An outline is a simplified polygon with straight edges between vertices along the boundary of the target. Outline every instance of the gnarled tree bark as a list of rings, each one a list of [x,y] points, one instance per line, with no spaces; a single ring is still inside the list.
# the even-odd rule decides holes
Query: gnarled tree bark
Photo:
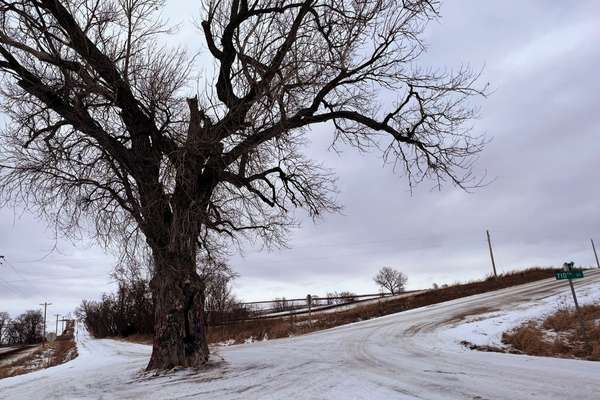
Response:
[[[204,284],[196,271],[196,261],[188,255],[174,253],[155,255],[155,274],[151,282],[155,313],[154,335],[152,355],[147,369],[169,369],[177,366],[188,367],[197,367],[206,363],[209,355],[204,314]]]

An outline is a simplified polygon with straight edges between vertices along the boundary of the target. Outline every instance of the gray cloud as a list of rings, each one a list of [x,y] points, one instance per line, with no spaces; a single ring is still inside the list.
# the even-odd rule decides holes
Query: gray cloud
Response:
[[[0,254],[6,257],[5,262],[0,265],[0,309],[15,314],[25,310],[39,308],[39,303],[46,301],[54,303],[49,309],[50,314],[58,313],[64,315],[71,311],[85,298],[94,298],[113,287],[108,276],[115,261],[97,247],[85,241],[78,242],[76,246],[66,240],[56,239],[54,233],[48,230],[46,225],[30,214],[22,212],[18,213],[4,208],[0,213]]]
[[[493,180],[490,184],[469,194],[449,186],[433,192],[427,182],[410,194],[406,180],[383,165],[378,154],[360,154],[345,148],[341,155],[327,151],[332,132],[326,125],[314,128],[307,154],[331,167],[339,177],[339,200],[345,207],[342,214],[328,215],[315,224],[299,213],[302,227],[291,234],[290,249],[263,253],[249,248],[245,256],[233,256],[230,261],[241,276],[235,285],[238,296],[250,300],[279,296],[296,297],[310,293],[321,294],[331,290],[375,291],[371,278],[383,264],[406,271],[411,288],[480,277],[490,272],[484,229],[491,229],[499,268],[503,271],[534,265],[556,265],[571,259],[586,266],[594,263],[588,238],[596,236],[600,245],[599,127],[600,81],[595,72],[600,61],[600,28],[596,22],[600,7],[596,1],[568,2],[481,2],[476,0],[447,2],[441,6],[443,17],[425,32],[429,50],[423,60],[426,65],[456,68],[467,62],[475,68],[485,66],[481,81],[490,83],[494,93],[481,104],[481,118],[474,122],[474,130],[492,139],[476,168]],[[28,280],[18,282],[19,276],[4,266],[0,267],[1,276],[13,289],[0,281],[0,308],[15,312],[36,306],[44,297],[57,304],[56,309],[70,310],[82,298],[95,297],[112,286],[108,277],[113,260],[96,247],[59,242],[59,250],[43,260],[31,262],[43,256],[53,243],[43,224],[26,214],[13,224],[12,212],[3,209],[0,215],[0,250]],[[200,37],[187,27],[181,35],[191,48],[197,48]],[[188,11],[173,8],[168,11],[172,19],[189,23]]]

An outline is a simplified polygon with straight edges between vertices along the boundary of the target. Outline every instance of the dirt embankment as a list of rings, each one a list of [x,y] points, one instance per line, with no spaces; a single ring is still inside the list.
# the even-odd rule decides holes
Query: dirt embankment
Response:
[[[73,359],[77,356],[77,350],[74,338],[74,321],[68,321],[65,329],[62,335],[58,336],[55,341],[26,348],[16,352],[10,356],[6,363],[0,364],[0,379],[18,375],[62,364]]]

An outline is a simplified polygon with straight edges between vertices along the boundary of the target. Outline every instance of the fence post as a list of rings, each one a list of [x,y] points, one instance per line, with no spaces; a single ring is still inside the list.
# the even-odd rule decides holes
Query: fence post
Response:
[[[308,313],[309,317],[309,325],[312,329],[312,322],[311,309],[312,297],[309,293],[307,296]]]

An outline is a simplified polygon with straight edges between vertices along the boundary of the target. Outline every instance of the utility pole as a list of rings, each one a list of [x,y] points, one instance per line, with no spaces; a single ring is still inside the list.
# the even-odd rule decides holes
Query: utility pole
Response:
[[[597,267],[600,268],[600,264],[596,250],[593,239],[590,239],[592,246],[595,257],[596,263],[597,263]]]
[[[491,240],[489,230],[486,230],[487,238],[489,249],[492,265],[493,269],[494,277],[497,277],[497,274],[495,262],[492,247]]]
[[[57,338],[59,334],[58,328],[58,325],[60,314],[55,314],[56,318],[56,326],[55,331]]]
[[[46,336],[46,320],[47,310],[47,306],[52,305],[52,303],[45,302],[42,304],[40,304],[40,306],[44,305],[44,324],[43,337],[43,341],[45,344]]]

